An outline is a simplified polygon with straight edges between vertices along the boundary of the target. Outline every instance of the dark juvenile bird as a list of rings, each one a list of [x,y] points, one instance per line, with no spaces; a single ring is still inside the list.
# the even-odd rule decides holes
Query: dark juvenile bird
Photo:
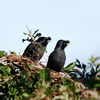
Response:
[[[54,50],[50,55],[48,59],[47,66],[47,68],[49,68],[55,71],[60,72],[63,67],[65,63],[66,58],[65,51],[64,50],[66,46],[71,42],[68,40],[64,41],[66,40],[59,40],[56,45],[55,49]]]
[[[25,50],[22,56],[24,56],[28,57],[33,61],[35,62],[40,60],[42,57],[45,51],[46,47],[48,43],[49,41],[50,43],[51,38],[49,37],[41,37],[39,38],[35,41],[30,43]]]

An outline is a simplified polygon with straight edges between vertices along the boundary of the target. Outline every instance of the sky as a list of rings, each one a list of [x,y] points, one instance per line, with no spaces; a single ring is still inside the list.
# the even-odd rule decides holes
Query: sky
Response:
[[[86,63],[87,63],[89,58],[92,56],[96,57],[100,55],[100,5],[100,0],[0,0],[0,50],[4,50],[7,52],[11,51],[15,51],[16,53],[20,52],[22,53],[29,43],[30,42],[26,42],[22,43],[22,39],[28,37],[22,34],[24,32],[28,33],[26,26],[28,26],[30,30],[34,31],[35,30],[39,29],[39,31],[42,35],[47,37],[49,36],[53,39],[51,40],[53,41],[48,44],[47,49],[48,52],[44,54],[43,58],[40,60],[46,62],[50,53],[53,51],[56,44],[58,40],[62,39],[65,40],[69,40],[72,44],[67,46],[65,50],[66,54],[66,61],[65,66],[72,62],[76,60],[76,58],[80,60],[81,62]]]

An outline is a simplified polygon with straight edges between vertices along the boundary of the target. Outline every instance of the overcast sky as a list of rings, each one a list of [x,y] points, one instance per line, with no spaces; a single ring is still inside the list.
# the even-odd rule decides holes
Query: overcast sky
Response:
[[[9,50],[14,51],[18,53],[21,49],[22,53],[26,47],[29,43],[29,42],[22,43],[22,39],[27,37],[22,34],[24,32],[28,32],[26,26],[27,26],[33,31],[39,29],[39,32],[41,32],[43,37],[44,36],[49,36],[52,38],[52,42],[48,43],[47,49],[48,53],[45,54],[43,58],[49,59],[48,58],[49,54],[53,51],[56,44],[59,39],[70,40],[72,44],[68,46],[65,50],[67,58],[66,63],[66,65],[73,61],[77,58],[78,59],[82,62],[88,62],[88,60],[92,55],[96,57],[96,56],[100,56],[100,0],[0,0],[0,50],[4,50],[8,52]],[[47,61],[44,59],[42,59],[42,61]]]

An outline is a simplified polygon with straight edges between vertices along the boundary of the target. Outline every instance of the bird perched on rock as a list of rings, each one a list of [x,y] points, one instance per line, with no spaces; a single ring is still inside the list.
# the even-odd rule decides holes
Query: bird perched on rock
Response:
[[[49,41],[50,43],[51,38],[49,37],[41,37],[39,38],[35,41],[30,43],[25,50],[22,56],[24,56],[28,57],[33,61],[35,62],[40,60],[42,57],[45,51],[46,47],[48,43]]]
[[[66,40],[59,40],[56,45],[55,49],[54,50],[50,55],[48,59],[47,66],[47,68],[49,68],[55,71],[60,72],[63,67],[65,63],[66,58],[65,51],[64,50],[66,46],[71,42],[68,40],[64,41]]]

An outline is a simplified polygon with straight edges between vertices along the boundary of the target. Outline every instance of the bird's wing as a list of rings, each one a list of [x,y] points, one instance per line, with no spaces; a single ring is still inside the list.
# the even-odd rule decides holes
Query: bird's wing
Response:
[[[27,55],[35,53],[33,52],[35,49],[35,45],[37,45],[33,42],[29,44],[26,48],[23,54],[23,56],[27,56]]]
[[[58,57],[57,52],[55,52],[55,51],[51,53],[48,60],[47,67],[53,69],[57,68],[58,63],[59,61]]]
[[[57,51],[53,51],[50,55],[48,60],[47,67],[51,69],[59,72],[60,70],[61,72],[61,70],[64,65],[65,61],[65,57],[63,53]]]

